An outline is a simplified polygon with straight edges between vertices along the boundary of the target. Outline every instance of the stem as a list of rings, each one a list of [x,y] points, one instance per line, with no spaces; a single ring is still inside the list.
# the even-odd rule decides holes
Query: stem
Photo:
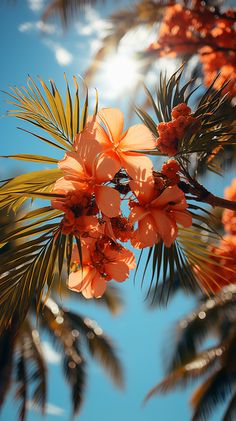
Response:
[[[210,192],[203,186],[195,180],[188,176],[189,180],[191,184],[186,183],[182,181],[179,184],[180,188],[186,193],[191,193],[192,197],[191,196],[191,200],[199,201],[210,205],[213,207],[218,207],[228,209],[235,211],[236,211],[236,201],[232,201],[216,196]]]

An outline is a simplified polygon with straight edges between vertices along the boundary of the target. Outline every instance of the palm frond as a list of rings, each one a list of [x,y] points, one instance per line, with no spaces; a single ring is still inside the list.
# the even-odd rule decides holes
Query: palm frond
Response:
[[[236,394],[234,394],[228,405],[225,413],[224,414],[222,421],[233,421],[235,419],[236,411]]]
[[[174,347],[173,355],[167,371],[170,372],[183,364],[187,363],[197,355],[198,347],[202,345],[203,341],[207,338],[209,334],[214,332],[219,329],[223,320],[228,317],[232,319],[232,316],[236,317],[236,289],[234,285],[230,285],[224,289],[221,293],[214,297],[209,298],[189,315],[178,323],[176,330],[176,344]]]
[[[186,163],[185,158],[196,152],[199,165],[203,162],[210,170],[216,170],[210,158],[216,154],[216,150],[223,150],[230,145],[233,147],[236,143],[234,135],[233,124],[235,111],[233,107],[225,119],[225,107],[229,101],[227,95],[222,96],[222,92],[226,87],[228,83],[227,81],[220,90],[215,91],[213,90],[215,79],[211,86],[201,98],[196,106],[196,110],[192,115],[198,120],[198,126],[194,131],[191,125],[178,145],[178,153],[176,157]],[[166,74],[161,73],[158,86],[155,93],[156,99],[152,93],[145,87],[147,97],[156,120],[154,120],[142,107],[136,107],[136,112],[146,126],[151,130],[155,137],[158,137],[157,126],[158,122],[167,122],[171,120],[171,112],[173,108],[180,103],[187,103],[197,88],[189,92],[189,88],[194,81],[190,80],[181,87],[182,78],[183,78],[184,67],[182,66],[168,79]],[[160,151],[151,151],[150,155],[160,155]]]
[[[20,401],[19,412],[19,421],[25,421],[26,417],[27,404],[28,394],[28,377],[27,372],[26,361],[24,345],[22,344],[20,352],[20,354],[18,357],[16,365],[16,376],[17,386],[16,393],[15,395],[16,399]]]
[[[67,26],[68,24],[75,16],[77,14],[81,11],[83,11],[86,7],[91,5],[96,4],[97,0],[51,0],[44,10],[43,16],[42,18],[46,20],[50,18],[55,16],[59,16],[64,26]]]
[[[53,300],[49,297],[43,308],[41,319],[42,326],[47,330],[53,340],[60,348],[64,356],[62,361],[63,365],[63,370],[66,378],[71,390],[72,411],[73,415],[79,412],[84,398],[84,391],[86,380],[85,360],[81,348],[80,332],[72,326],[65,310],[61,307]]]
[[[14,358],[14,354],[16,339],[16,326],[13,320],[12,326],[8,327],[3,333],[0,338],[0,406],[1,408],[10,388],[12,375]]]
[[[80,127],[80,110],[79,87],[76,77],[74,77],[74,83],[75,87],[74,100],[72,100],[72,94],[66,79],[66,95],[65,106],[55,83],[51,80],[49,88],[41,78],[40,80],[41,90],[31,77],[28,77],[28,88],[11,88],[12,93],[6,93],[10,98],[7,102],[16,108],[9,111],[9,114],[22,120],[26,121],[43,130],[54,139],[52,141],[40,136],[40,140],[48,142],[54,146],[58,146],[63,149],[70,150],[75,136],[78,132]],[[81,110],[82,115],[88,106],[86,97],[84,104]],[[82,121],[83,125],[87,121]]]
[[[219,403],[224,403],[226,399],[227,399],[231,392],[231,381],[232,383],[231,375],[222,369],[218,369],[212,376],[208,377],[204,383],[200,385],[194,393],[191,399],[192,404],[194,409],[194,413],[192,417],[192,421],[202,421],[207,419]]]
[[[164,1],[156,2],[152,0],[141,0],[140,2],[132,6],[132,8],[127,8],[114,13],[109,19],[110,27],[106,36],[102,40],[102,46],[95,55],[90,66],[86,72],[85,77],[86,81],[90,82],[101,65],[103,61],[110,53],[115,52],[121,40],[127,33],[140,27],[144,27],[149,29],[155,26],[161,19],[165,10],[166,2]],[[150,66],[150,62],[143,60],[142,70],[144,75]]]
[[[88,348],[92,356],[100,362],[104,368],[105,372],[109,374],[111,378],[117,386],[122,387],[123,385],[123,374],[121,365],[120,361],[115,352],[114,346],[109,338],[104,335],[102,329],[98,326],[96,322],[86,318],[84,319],[74,313],[69,311],[67,315],[73,324],[75,328],[80,329],[84,336],[87,343]]]
[[[190,362],[179,367],[166,376],[163,381],[149,391],[145,399],[147,400],[156,394],[162,393],[166,393],[174,388],[178,385],[184,387],[191,381],[196,380],[198,377],[203,375],[214,367],[218,362],[219,356],[221,356],[223,351],[222,346],[215,346],[217,347],[210,348],[200,353],[193,359]]]
[[[24,323],[23,327],[24,333],[22,334],[27,334],[28,346],[28,352],[27,361],[31,360],[31,371],[29,375],[29,379],[32,384],[34,384],[34,388],[32,392],[33,401],[36,406],[41,409],[42,414],[45,414],[45,409],[47,397],[47,369],[42,350],[39,332],[34,328],[31,325],[29,318],[27,318]]]

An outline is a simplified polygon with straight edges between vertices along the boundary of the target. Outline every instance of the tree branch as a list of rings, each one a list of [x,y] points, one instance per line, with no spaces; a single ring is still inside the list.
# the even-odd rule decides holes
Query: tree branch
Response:
[[[199,201],[200,202],[207,203],[213,207],[218,207],[228,209],[235,211],[236,211],[236,201],[232,201],[216,196],[210,192],[203,186],[195,180],[190,177],[190,180],[191,184],[182,181],[179,183],[179,187],[185,192],[183,193],[189,193],[192,195],[191,200]]]

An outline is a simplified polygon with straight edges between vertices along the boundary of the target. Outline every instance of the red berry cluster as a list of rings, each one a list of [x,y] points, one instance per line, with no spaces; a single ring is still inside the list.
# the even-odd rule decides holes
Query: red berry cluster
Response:
[[[191,116],[191,108],[187,106],[184,102],[174,107],[172,111],[172,121],[166,123],[164,122],[158,124],[157,128],[159,135],[157,142],[157,146],[162,153],[171,156],[175,155],[178,151],[178,146],[179,140],[181,140],[189,127],[196,123],[197,119]]]
[[[178,184],[180,180],[180,176],[178,174],[179,170],[180,172],[180,167],[179,163],[175,160],[168,160],[162,167],[161,172],[167,177],[168,181],[168,185],[173,185]]]

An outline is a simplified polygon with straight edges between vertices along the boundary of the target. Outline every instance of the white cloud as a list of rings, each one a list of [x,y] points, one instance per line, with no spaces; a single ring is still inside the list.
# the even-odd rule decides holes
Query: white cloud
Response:
[[[46,23],[40,20],[39,21],[33,22],[34,21],[29,22],[25,22],[19,25],[18,29],[20,32],[27,33],[34,31],[40,31],[50,35],[55,33],[56,31],[56,27],[55,25]]]
[[[49,342],[45,341],[41,343],[43,354],[46,361],[51,364],[58,364],[61,360],[61,355],[54,350],[51,346]]]
[[[54,51],[55,53],[55,57],[59,65],[63,66],[67,66],[68,65],[72,62],[73,58],[72,54],[67,50],[64,48],[60,46],[56,46]]]
[[[29,9],[33,11],[34,12],[38,12],[42,11],[42,10],[44,6],[44,0],[27,0],[28,5]]]
[[[100,15],[92,8],[88,6],[85,10],[85,19],[86,23],[84,24],[83,25],[80,21],[75,25],[77,33],[80,35],[87,36],[95,35],[96,37],[100,39],[107,35],[107,33],[111,25],[110,23],[103,19],[101,19]]]
[[[67,66],[71,64],[73,60],[73,55],[65,48],[61,45],[51,40],[45,40],[45,44],[54,52],[55,58],[59,65],[63,66]]]
[[[51,415],[58,416],[60,416],[64,415],[65,412],[63,408],[57,406],[50,403],[47,403],[45,409],[45,413]],[[32,410],[35,412],[41,412],[39,407],[31,400],[28,400],[27,403],[27,408],[28,410]]]

